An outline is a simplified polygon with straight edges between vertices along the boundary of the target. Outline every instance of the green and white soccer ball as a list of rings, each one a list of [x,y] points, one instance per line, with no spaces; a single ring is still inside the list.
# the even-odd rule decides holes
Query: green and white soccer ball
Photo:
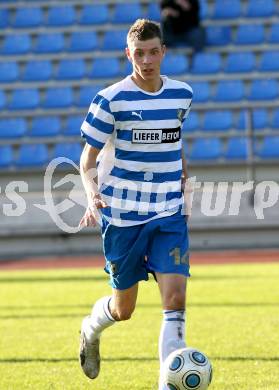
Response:
[[[176,350],[169,355],[164,364],[163,377],[164,382],[170,390],[206,390],[210,384],[212,379],[212,366],[205,354],[193,348],[188,347]]]

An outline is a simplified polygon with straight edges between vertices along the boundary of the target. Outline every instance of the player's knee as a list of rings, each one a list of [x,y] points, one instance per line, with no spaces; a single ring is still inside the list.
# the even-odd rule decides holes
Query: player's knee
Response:
[[[117,320],[120,321],[125,321],[130,319],[132,315],[133,312],[134,311],[128,308],[121,308],[116,311],[117,316]]]

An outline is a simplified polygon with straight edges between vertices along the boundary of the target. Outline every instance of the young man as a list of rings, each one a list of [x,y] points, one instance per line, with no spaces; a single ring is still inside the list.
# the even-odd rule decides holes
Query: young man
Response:
[[[128,32],[126,53],[133,66],[133,73],[121,81],[99,92],[94,99],[81,129],[82,135],[87,141],[81,157],[81,175],[88,199],[88,207],[80,223],[81,226],[96,225],[101,213],[102,233],[106,263],[105,271],[110,275],[112,295],[98,300],[93,307],[92,313],[83,320],[81,330],[80,363],[85,374],[93,379],[98,376],[100,368],[99,344],[102,331],[118,321],[128,320],[135,309],[139,280],[148,280],[148,273],[152,272],[158,283],[162,299],[163,319],[159,342],[159,351],[161,367],[168,354],[178,348],[185,346],[185,309],[186,279],[189,275],[187,223],[182,209],[183,201],[182,185],[187,175],[186,164],[182,148],[181,125],[188,113],[192,97],[192,90],[185,82],[176,81],[160,75],[160,67],[165,51],[159,26],[151,21],[140,19],[135,22]],[[98,187],[94,173],[96,165],[98,172]],[[160,389],[166,389],[161,382]]]

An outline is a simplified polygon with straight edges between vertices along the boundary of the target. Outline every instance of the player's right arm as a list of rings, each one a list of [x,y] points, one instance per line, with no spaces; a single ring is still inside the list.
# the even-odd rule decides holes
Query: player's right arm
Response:
[[[102,198],[98,191],[98,182],[96,164],[97,157],[100,151],[100,150],[93,146],[86,144],[81,155],[80,164],[80,172],[82,180],[83,185],[87,196],[88,205],[86,210],[79,224],[80,227],[96,226],[98,218],[98,210],[107,206],[106,202]]]

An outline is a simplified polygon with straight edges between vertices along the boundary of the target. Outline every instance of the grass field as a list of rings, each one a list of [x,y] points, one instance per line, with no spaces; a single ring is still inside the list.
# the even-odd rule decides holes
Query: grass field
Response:
[[[141,389],[156,390],[158,368],[157,351],[157,342],[161,319],[161,311],[158,291],[154,281],[141,283],[137,309],[131,320],[108,329],[102,336],[102,369],[99,378],[93,382],[87,379],[80,370],[77,358],[80,322],[83,316],[89,313],[92,304],[97,298],[110,292],[105,276],[100,269],[83,269],[0,272],[0,327],[1,331],[0,346],[0,390],[72,390],[87,389],[108,390]],[[197,347],[206,353],[211,359],[214,369],[213,382],[209,390],[279,390],[279,286],[279,264],[260,264],[239,265],[197,266],[192,267],[192,277],[188,286],[187,337],[188,345]]]

